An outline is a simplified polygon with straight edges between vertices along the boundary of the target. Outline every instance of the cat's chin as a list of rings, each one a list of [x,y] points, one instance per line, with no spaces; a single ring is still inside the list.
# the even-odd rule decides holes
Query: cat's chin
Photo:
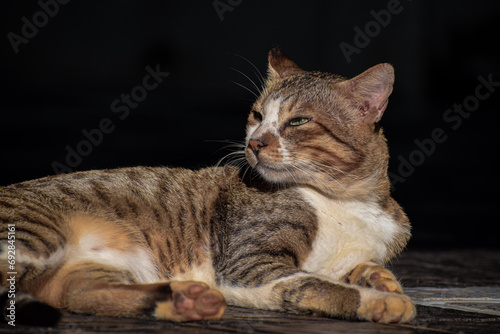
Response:
[[[318,188],[318,185],[310,183],[314,179],[304,177],[304,175],[296,174],[296,172],[285,167],[264,164],[259,162],[253,167],[257,172],[264,180],[268,182],[282,185],[301,186],[305,186],[314,188]],[[322,192],[327,191],[332,189],[321,189]]]
[[[290,183],[292,178],[289,171],[284,168],[282,168],[275,166],[264,164],[260,162],[252,166],[262,178],[269,182],[274,183]]]
[[[355,197],[363,197],[370,193],[371,186],[365,182],[345,183],[339,180],[332,181],[332,179],[323,175],[320,173],[312,175],[311,174],[307,175],[282,165],[268,164],[259,161],[250,166],[266,181],[270,183],[278,184],[282,186],[287,185],[308,188],[316,191],[328,197],[346,198]]]
[[[301,188],[307,188],[318,192],[328,197],[344,198],[355,197],[363,197],[366,193],[366,188],[358,189],[360,187],[353,185],[345,186],[341,185],[337,182],[331,182],[327,180],[322,180],[320,175],[314,177],[295,174],[291,171],[283,167],[283,168],[261,164],[258,164],[253,167],[264,180],[271,183],[283,185],[297,186]]]

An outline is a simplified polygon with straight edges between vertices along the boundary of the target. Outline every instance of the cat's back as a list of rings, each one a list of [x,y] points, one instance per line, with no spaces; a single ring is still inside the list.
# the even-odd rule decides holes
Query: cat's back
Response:
[[[218,189],[224,188],[229,183],[238,175],[238,171],[233,167],[209,168],[197,170],[178,168],[152,167],[132,167],[128,168],[101,170],[95,170],[56,175],[27,181],[7,186],[0,187],[0,195],[2,199],[0,203],[0,210],[10,209],[20,209],[32,202],[51,206],[55,210],[76,210],[80,209],[97,210],[101,207],[108,209],[113,206],[118,216],[123,216],[134,212],[138,205],[150,205],[160,201],[167,206],[169,201],[189,202],[198,197],[206,199],[210,198],[210,194],[218,193]]]

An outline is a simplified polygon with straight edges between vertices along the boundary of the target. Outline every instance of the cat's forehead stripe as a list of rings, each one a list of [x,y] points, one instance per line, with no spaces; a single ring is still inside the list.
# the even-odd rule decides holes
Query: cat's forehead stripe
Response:
[[[264,106],[264,118],[261,126],[263,131],[277,132],[279,121],[279,117],[280,107],[282,102],[282,98],[274,98],[269,100]]]
[[[279,110],[282,102],[282,98],[274,97],[276,98],[269,99],[264,106],[264,116],[267,118],[271,118],[275,115],[279,114]]]

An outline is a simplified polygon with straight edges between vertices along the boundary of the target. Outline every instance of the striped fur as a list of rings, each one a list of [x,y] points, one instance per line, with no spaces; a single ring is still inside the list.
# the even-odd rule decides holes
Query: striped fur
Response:
[[[177,321],[219,319],[224,312],[226,302],[235,305],[382,322],[406,322],[415,316],[414,308],[394,276],[381,266],[403,249],[409,237],[409,223],[403,211],[390,196],[387,174],[388,154],[384,136],[377,123],[385,108],[392,86],[393,74],[391,65],[379,65],[350,80],[329,74],[304,71],[274,48],[269,55],[269,76],[267,85],[249,115],[245,154],[249,163],[263,178],[246,177],[237,167],[217,167],[195,170],[141,167],[81,172],[38,179],[0,188],[1,283],[6,286],[9,269],[7,260],[9,227],[15,226],[15,282],[17,295],[30,296],[37,312],[55,314],[53,308],[64,308],[74,312],[110,316],[135,317],[145,315]],[[7,294],[0,289],[0,301],[8,302]]]

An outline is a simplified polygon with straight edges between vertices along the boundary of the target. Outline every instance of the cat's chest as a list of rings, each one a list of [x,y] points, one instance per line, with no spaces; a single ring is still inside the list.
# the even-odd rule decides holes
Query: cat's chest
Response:
[[[301,189],[300,191],[303,197],[315,210],[318,221],[318,231],[312,246],[312,250],[302,267],[304,270],[328,276],[335,279],[340,279],[358,264],[367,261],[381,261],[385,258],[390,244],[399,229],[397,223],[374,202],[348,201],[331,200],[310,189]]]

